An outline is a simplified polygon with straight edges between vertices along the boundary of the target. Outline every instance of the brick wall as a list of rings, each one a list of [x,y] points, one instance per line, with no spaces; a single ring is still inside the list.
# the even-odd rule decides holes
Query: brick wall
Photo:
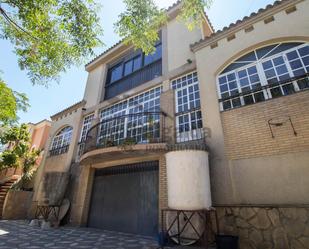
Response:
[[[167,208],[168,206],[168,202],[167,183],[166,162],[165,156],[161,156],[160,160],[159,161],[159,213],[159,225],[161,225],[161,209]]]
[[[239,159],[273,155],[294,152],[309,151],[309,91],[304,91],[288,96],[286,96],[251,105],[227,111],[221,113],[222,124],[223,126],[226,152],[229,159]],[[268,123],[268,119],[284,119],[285,115],[290,117],[298,136],[294,135],[290,122],[285,123],[281,126],[272,126],[275,138],[272,138]]]

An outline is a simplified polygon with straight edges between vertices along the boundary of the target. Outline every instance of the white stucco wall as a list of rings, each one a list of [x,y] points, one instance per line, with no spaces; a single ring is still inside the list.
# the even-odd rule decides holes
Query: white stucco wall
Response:
[[[103,89],[103,85],[105,80],[106,68],[106,64],[102,64],[91,71],[88,75],[86,86],[83,99],[87,101],[86,106],[84,107],[88,108],[92,107],[98,104],[99,104],[101,97]]]
[[[166,153],[167,180],[168,192],[168,206],[173,209],[180,210],[196,210],[208,208],[212,206],[210,186],[208,155],[206,151],[189,150],[185,151],[174,151]]]
[[[190,44],[194,43],[198,41],[202,38],[202,33],[201,29],[197,28],[191,31],[188,30],[184,23],[176,18],[172,20],[167,24],[167,42],[168,64],[168,71],[172,71],[186,64],[188,59],[195,60],[194,53],[190,49]]]

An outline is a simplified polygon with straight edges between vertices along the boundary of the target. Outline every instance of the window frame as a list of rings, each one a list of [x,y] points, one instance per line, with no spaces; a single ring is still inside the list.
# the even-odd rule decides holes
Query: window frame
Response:
[[[261,58],[244,66],[239,67],[236,69],[220,74],[216,78],[216,83],[218,99],[220,100],[220,111],[225,111],[244,106],[249,104],[245,104],[244,98],[248,95],[253,95],[259,92],[263,92],[264,100],[265,101],[276,97],[271,93],[271,89],[279,87],[280,88],[281,96],[285,96],[290,94],[285,94],[283,87],[292,83],[281,84],[275,85],[277,84],[269,84],[265,72],[270,69],[266,69],[265,71],[262,64],[268,61],[272,61],[277,58],[281,56],[285,63],[279,66],[285,65],[290,78],[295,77],[288,58],[287,59],[287,54],[293,51],[297,51],[298,58],[294,59],[295,60],[300,59],[302,66],[306,72],[306,67],[303,61],[304,56],[301,56],[298,50],[304,47],[309,46],[309,43],[305,42],[304,43],[289,49],[280,52],[270,56],[266,56],[273,51],[271,50]],[[247,94],[242,91],[240,81],[238,76],[238,72],[252,67],[255,66],[257,70],[257,73],[260,79],[261,86],[261,90],[252,92]],[[221,92],[219,79],[225,76],[232,74],[235,73],[238,92],[235,97],[231,96],[224,98],[222,96],[225,92],[229,93],[229,89],[228,91]],[[301,91],[300,90],[296,80],[292,82],[294,91],[295,92]],[[240,105],[233,107],[231,101],[237,98],[241,99],[240,100]],[[224,110],[223,103],[229,101],[230,103],[230,108]],[[276,66],[272,63],[273,67],[272,68],[275,72],[277,79],[278,77]],[[280,45],[285,43],[280,43],[272,49],[276,49]],[[246,54],[249,54],[261,48],[257,48]],[[235,63],[236,59],[235,61],[230,64]],[[254,103],[258,103],[255,100]],[[244,56],[243,54],[240,58]]]
[[[66,126],[56,133],[56,134],[53,138],[50,148],[51,151],[63,148],[64,147],[69,146],[71,143],[73,132],[73,127],[71,126]],[[67,131],[63,131],[68,128],[71,128]],[[69,136],[69,140],[68,138]]]
[[[155,43],[156,51],[152,54],[147,55],[149,56],[153,56],[157,51],[157,47],[161,45],[161,50],[160,57],[156,59],[153,59],[150,63],[146,64],[145,61],[146,55],[141,50],[138,54],[134,54],[129,57],[130,58],[125,58],[125,57],[119,60],[107,69],[107,80],[105,85],[108,86],[117,82],[139,71],[144,69],[146,67],[155,63],[160,60],[162,60],[163,52],[161,39],[156,45]],[[121,76],[119,79],[112,81],[112,73],[114,69],[119,66],[121,66]],[[131,66],[132,71],[130,73],[126,74],[125,73],[125,64],[129,62],[132,61],[132,68]],[[141,64],[139,68],[135,70],[134,69],[134,60],[139,57],[141,58]]]
[[[85,116],[84,115],[82,127],[80,135],[79,143],[81,143],[85,141],[86,141],[87,135],[88,132],[91,127],[92,122],[94,118],[94,113],[90,113],[92,114],[89,114]],[[88,119],[87,122],[86,124],[86,119]]]

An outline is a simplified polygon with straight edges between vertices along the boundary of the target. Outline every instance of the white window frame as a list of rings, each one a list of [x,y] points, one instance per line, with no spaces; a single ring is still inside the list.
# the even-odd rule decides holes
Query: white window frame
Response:
[[[236,81],[240,95],[242,92],[238,76],[238,72],[245,69],[249,68],[256,65],[257,70],[260,80],[262,86],[268,86],[267,78],[265,74],[265,70],[263,68],[262,64],[267,61],[272,60],[277,57],[282,56],[288,71],[290,78],[294,77],[293,69],[292,71],[289,61],[286,54],[293,51],[296,51],[299,57],[299,58],[303,58],[299,55],[298,49],[308,46],[309,44],[305,42],[305,43],[286,50],[280,52],[274,55],[268,57],[266,56],[283,43],[279,44],[258,60],[246,65],[222,74],[220,74],[216,77],[217,95],[220,100],[222,95],[220,88],[219,78],[226,76],[234,72],[236,76]],[[270,89],[272,88],[268,88],[263,90],[265,100],[273,98]],[[298,84],[294,80],[293,84],[295,92],[300,91]],[[220,102],[220,110],[223,111],[234,109],[234,107],[224,110],[223,106],[223,102]],[[234,97],[236,98],[240,98],[241,106],[245,105],[244,101],[243,96]],[[246,54],[252,53],[252,51],[256,52],[259,48],[257,48]],[[302,60],[300,59],[303,67],[306,68]],[[282,93],[284,93],[281,85],[279,85]],[[275,69],[276,77],[278,77],[276,70]],[[233,96],[229,99],[232,100]],[[257,56],[256,54],[256,58],[258,58]]]
[[[175,93],[175,106],[176,114],[175,118],[176,122],[176,142],[178,143],[190,141],[199,139],[203,138],[204,134],[203,133],[203,120],[202,116],[201,107],[201,101],[199,85],[199,80],[198,78],[197,71],[192,71],[192,72],[185,74],[171,80],[170,83],[171,88],[174,89]],[[188,110],[184,111],[179,111],[178,94],[179,91],[183,91],[185,88],[187,91],[187,103]],[[198,90],[194,91],[194,95],[197,91],[199,94],[199,98],[195,100],[195,95],[193,100],[194,102],[198,100],[200,103],[200,107],[190,108],[190,101],[189,97],[190,93],[189,92],[189,87],[193,87],[197,85],[198,86]],[[201,114],[202,128],[199,128],[193,129],[192,126],[191,114],[195,113],[196,114],[198,113],[196,112],[201,112]],[[186,116],[184,115],[188,115],[188,117],[189,131],[180,132],[180,127],[179,118],[182,116]],[[186,79],[188,75],[192,75],[192,83],[188,84],[187,82],[185,86],[177,87],[177,80],[186,77]],[[193,81],[194,76],[193,75],[196,74],[197,80],[198,81]],[[173,86],[173,82],[176,82],[176,84],[175,89]],[[183,102],[181,105],[184,106]]]
[[[63,127],[54,137],[51,146],[51,150],[55,150],[70,145],[72,137],[73,129],[73,127],[69,126],[65,126],[67,127]],[[71,129],[63,132],[64,128],[65,130],[66,128],[70,128]]]
[[[80,136],[79,142],[84,142],[86,140],[87,134],[87,133],[91,127],[93,119],[94,119],[94,113],[90,113],[92,114],[86,115],[83,119],[83,124]]]
[[[131,114],[144,112],[148,110],[146,109],[145,111],[145,104],[149,103],[153,101],[154,101],[154,105],[153,108],[158,107],[160,108],[160,98],[162,93],[162,89],[163,89],[162,85],[158,85],[154,87],[145,91],[128,98],[126,100],[116,103],[101,110],[100,111],[100,122],[119,116]],[[125,104],[125,108],[121,109],[116,112],[110,113],[108,115],[104,115],[104,112],[120,103],[121,103]],[[129,129],[128,126],[128,118],[124,118],[124,130],[123,139],[127,138],[127,133]],[[101,128],[99,128],[99,131],[97,139],[97,143],[100,143],[100,139],[105,137],[104,136],[100,136],[100,132]],[[148,99],[144,99],[140,102],[139,98],[147,98],[143,96],[147,93],[149,93],[149,97]],[[136,98],[138,103],[132,105],[132,104],[129,102],[134,100]],[[155,103],[158,98],[159,100],[159,106],[156,105]],[[148,141],[146,140],[141,140],[143,141],[139,141],[139,143],[145,143]],[[135,111],[133,110],[137,108],[140,109],[139,107],[142,107],[141,110]],[[151,99],[150,96],[152,91],[154,91],[153,96]],[[141,127],[148,124],[149,123],[144,123]],[[160,95],[157,95],[157,91],[159,91]],[[118,130],[116,131],[119,133],[122,131]],[[120,142],[118,141],[122,138],[116,140],[116,142]],[[138,126],[133,128],[135,129],[139,127]]]

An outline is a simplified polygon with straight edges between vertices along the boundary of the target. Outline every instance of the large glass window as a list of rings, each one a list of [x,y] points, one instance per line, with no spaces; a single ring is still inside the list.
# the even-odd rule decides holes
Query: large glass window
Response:
[[[140,55],[136,57],[133,59],[133,71],[135,71],[141,68],[142,66],[142,56]]]
[[[283,43],[281,44],[276,44],[255,50],[233,62],[218,76],[217,83],[220,102],[221,110],[225,110],[266,100],[267,99],[291,94],[295,92],[309,87],[309,79],[308,75],[309,69],[309,45],[301,43]]]
[[[111,71],[111,75],[110,78],[111,76],[110,82],[113,82],[119,80],[122,76],[122,64],[118,64],[117,66],[113,67]]]
[[[69,145],[71,141],[73,128],[69,126],[66,127],[59,131],[53,139],[52,146],[51,145],[51,150],[54,150],[65,147]]]
[[[145,66],[146,66],[161,59],[162,55],[162,47],[161,43],[160,43],[155,46],[156,48],[155,52],[151,54],[147,55],[144,54],[140,52],[139,54],[134,57],[129,59],[130,60],[123,60],[116,65],[112,67],[108,70],[108,75],[107,84],[109,84],[119,80],[124,77],[131,74]]]
[[[200,99],[198,78],[196,72],[193,72],[173,80],[172,80],[171,84],[173,89],[175,89],[176,120],[177,142],[183,142],[202,138],[203,134],[202,115],[200,109]]]
[[[154,53],[147,55],[145,55],[144,60],[144,64],[147,65],[152,63],[161,58],[162,54],[162,46],[163,45],[160,44],[156,45],[156,51]]]
[[[106,121],[101,124],[98,139],[98,143],[100,144],[108,138],[115,144],[119,144],[126,138],[132,138],[138,143],[143,143],[148,141],[148,134],[151,132],[155,138],[159,135],[160,125],[160,115],[153,115],[149,116],[143,115],[138,116],[134,115],[130,116],[129,114],[143,113],[148,112],[160,112],[160,95],[162,90],[161,86],[152,89],[123,101],[101,111],[100,115],[101,121]],[[115,117],[120,117],[117,119],[112,119]],[[152,128],[152,131],[148,130]]]
[[[87,133],[89,130],[91,126],[92,121],[94,117],[94,114],[91,114],[89,115],[84,118],[83,125],[80,138],[80,142],[82,142],[86,140]]]

